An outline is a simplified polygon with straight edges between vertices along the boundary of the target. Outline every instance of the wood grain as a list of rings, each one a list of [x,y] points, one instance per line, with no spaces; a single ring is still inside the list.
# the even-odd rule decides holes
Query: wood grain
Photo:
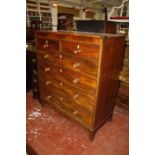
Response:
[[[108,120],[112,118],[112,116],[115,104],[115,99],[118,87],[118,77],[121,67],[124,40],[124,36],[109,34],[94,34],[88,33],[66,32],[61,31],[56,32],[44,31],[38,31],[36,34],[36,44],[38,48],[38,67],[39,85],[41,100],[53,106],[55,109],[69,118],[74,120],[90,131],[90,139],[94,138],[95,133],[100,126]],[[46,40],[53,40],[47,48],[42,48]]]

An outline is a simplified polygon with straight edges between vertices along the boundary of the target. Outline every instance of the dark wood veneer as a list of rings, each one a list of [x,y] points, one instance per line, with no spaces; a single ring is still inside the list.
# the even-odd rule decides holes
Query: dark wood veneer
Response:
[[[36,43],[38,50],[38,70],[40,93],[40,101],[51,105],[58,111],[69,118],[74,120],[79,123],[89,131],[90,135],[90,139],[93,139],[98,128],[104,123],[108,120],[111,120],[115,104],[115,99],[118,87],[118,77],[121,67],[121,63],[123,52],[124,36],[117,35],[81,33],[75,32],[65,32],[61,31],[56,32],[48,31],[38,31],[36,34]],[[53,40],[50,42],[45,40]]]

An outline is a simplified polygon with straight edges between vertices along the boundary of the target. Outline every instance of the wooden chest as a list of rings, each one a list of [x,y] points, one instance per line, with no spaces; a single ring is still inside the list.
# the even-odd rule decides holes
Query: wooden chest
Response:
[[[52,105],[55,109],[69,118],[74,120],[80,124],[88,130],[90,134],[90,139],[93,139],[96,131],[101,125],[112,118],[118,86],[118,78],[121,67],[121,62],[123,54],[124,37],[119,35],[105,34],[93,34],[89,33],[60,31],[55,32],[49,31],[38,31],[36,34],[36,44],[38,52],[37,54],[40,98],[41,104],[46,103]]]

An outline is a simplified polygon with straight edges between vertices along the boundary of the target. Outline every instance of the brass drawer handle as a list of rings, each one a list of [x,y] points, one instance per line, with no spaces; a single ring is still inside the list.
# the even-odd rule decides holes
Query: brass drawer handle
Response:
[[[46,100],[49,100],[53,97],[50,95],[46,97]]]
[[[35,70],[33,70],[33,74],[37,74],[37,71]]]
[[[43,56],[45,57],[44,58],[46,59],[50,56],[47,54]]]
[[[79,97],[78,93],[77,95],[76,93],[73,97],[74,100]]]
[[[73,115],[77,115],[79,113],[78,110],[75,110],[73,113]]]
[[[63,72],[63,69],[58,70],[61,72]]]
[[[73,67],[78,68],[76,67],[80,67],[80,63],[78,62],[77,62],[73,64]]]
[[[33,82],[36,83],[37,83],[37,79],[33,79]]]
[[[32,61],[34,64],[36,61],[36,59],[33,58]]]
[[[47,81],[46,80],[45,85],[47,85],[47,86],[51,84],[51,81]]]
[[[64,83],[60,82],[60,86],[64,85],[62,84]]]
[[[47,67],[45,68],[45,72],[47,72],[51,70],[49,69],[51,68]]]
[[[74,80],[73,78],[73,83],[75,83],[75,84],[81,81],[80,80],[79,78],[75,78]]]
[[[60,97],[61,102],[63,99],[63,97]]]

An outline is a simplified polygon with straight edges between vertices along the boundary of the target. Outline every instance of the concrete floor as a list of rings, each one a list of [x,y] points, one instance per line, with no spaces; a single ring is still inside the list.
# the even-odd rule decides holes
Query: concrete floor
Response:
[[[40,103],[32,98],[32,92],[28,92],[26,97],[27,103],[26,110],[26,126],[27,124],[26,138],[27,146],[28,146],[39,155],[128,155],[129,153],[129,120],[128,113],[116,107],[114,113],[112,122],[108,122],[97,131],[94,141],[92,143],[89,139],[88,133],[78,124],[63,117],[52,109],[46,105],[43,107],[40,106]],[[32,153],[28,155],[34,155]]]

